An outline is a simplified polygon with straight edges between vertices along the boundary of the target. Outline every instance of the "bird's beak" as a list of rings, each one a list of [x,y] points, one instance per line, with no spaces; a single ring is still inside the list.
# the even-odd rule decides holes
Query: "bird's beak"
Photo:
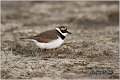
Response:
[[[67,31],[67,33],[71,34],[71,32]]]

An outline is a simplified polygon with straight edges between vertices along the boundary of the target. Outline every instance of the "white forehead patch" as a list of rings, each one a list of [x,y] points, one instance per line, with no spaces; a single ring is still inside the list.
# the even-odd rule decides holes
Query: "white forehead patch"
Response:
[[[62,27],[64,28],[61,28],[61,30],[66,30],[66,27]]]

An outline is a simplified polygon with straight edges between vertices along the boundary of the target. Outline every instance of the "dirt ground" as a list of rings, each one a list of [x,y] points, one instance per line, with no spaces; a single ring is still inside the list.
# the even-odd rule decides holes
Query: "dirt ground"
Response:
[[[1,79],[29,79],[54,80],[69,79],[73,80],[84,79],[119,79],[119,49],[118,45],[119,35],[119,2],[107,1],[94,2],[94,1],[89,2],[79,1],[73,1],[69,2],[65,1],[59,2],[60,1],[54,2],[50,1],[50,2],[41,1],[41,2],[37,1],[27,2],[28,1],[22,2],[12,2],[14,1],[8,2],[6,1],[1,3],[1,29]],[[68,26],[68,30],[73,34],[67,36],[63,45],[58,48],[51,50],[44,51],[38,48],[33,42],[25,40],[21,40],[18,38],[32,36],[48,30],[53,29],[60,25],[64,25]]]

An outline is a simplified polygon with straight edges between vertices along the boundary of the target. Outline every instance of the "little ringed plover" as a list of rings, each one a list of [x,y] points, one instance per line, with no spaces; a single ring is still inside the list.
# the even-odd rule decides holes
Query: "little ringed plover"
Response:
[[[65,26],[60,26],[56,28],[55,29],[43,32],[35,36],[30,37],[26,38],[19,38],[22,39],[28,39],[33,41],[39,48],[44,49],[51,49],[56,48],[63,44],[65,38],[67,34],[71,34],[68,30],[67,32],[67,27]]]

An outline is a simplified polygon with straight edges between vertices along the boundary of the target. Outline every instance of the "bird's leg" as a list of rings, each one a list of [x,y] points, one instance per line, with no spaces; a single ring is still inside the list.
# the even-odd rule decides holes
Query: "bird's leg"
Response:
[[[55,55],[56,49],[51,49],[52,56],[54,57]]]
[[[39,48],[37,50],[39,53],[39,57],[42,53],[43,54],[48,50]]]
[[[44,53],[45,52],[46,54],[47,50],[48,49],[41,49],[41,52]]]
[[[39,53],[39,56],[41,56],[42,49],[41,48],[37,48],[37,52]]]
[[[45,52],[47,52],[47,49],[44,49]]]
[[[47,56],[45,57],[50,58],[53,56],[53,49],[49,49],[48,51],[47,49]]]

